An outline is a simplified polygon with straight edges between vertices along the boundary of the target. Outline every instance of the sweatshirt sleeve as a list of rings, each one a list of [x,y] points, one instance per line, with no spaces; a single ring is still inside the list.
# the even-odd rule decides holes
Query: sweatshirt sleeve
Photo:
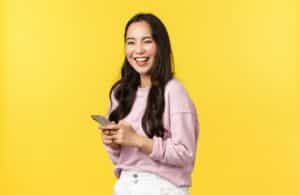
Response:
[[[107,151],[110,158],[113,163],[114,164],[116,165],[118,161],[120,154],[120,150],[122,149],[114,149],[104,144],[103,144],[106,150]],[[116,108],[118,103],[114,96],[114,91],[111,96],[111,101],[109,105],[108,112],[106,115],[107,120],[109,118],[109,114]]]
[[[180,167],[186,166],[188,164],[194,163],[197,144],[198,134],[198,126],[197,115],[196,110],[193,103],[189,97],[183,86],[177,84],[177,85],[170,87],[169,94],[167,94],[167,98],[166,103],[169,104],[170,112],[169,110],[170,116],[168,116],[170,120],[170,130],[171,136],[165,139],[160,137],[154,136],[153,139],[153,147],[152,151],[148,156],[153,159],[162,163]]]

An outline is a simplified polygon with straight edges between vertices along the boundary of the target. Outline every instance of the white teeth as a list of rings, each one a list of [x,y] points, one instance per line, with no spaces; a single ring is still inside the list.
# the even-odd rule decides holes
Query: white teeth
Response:
[[[145,61],[149,58],[144,57],[146,58],[135,58],[136,61]]]

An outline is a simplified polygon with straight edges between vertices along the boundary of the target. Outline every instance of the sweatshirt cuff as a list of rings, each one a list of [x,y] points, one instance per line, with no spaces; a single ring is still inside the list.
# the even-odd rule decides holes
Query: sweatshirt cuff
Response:
[[[105,147],[108,152],[113,155],[117,155],[116,156],[120,154],[120,149],[114,149],[104,144]]]
[[[152,151],[149,155],[149,157],[153,159],[154,160],[160,160],[161,158],[161,154],[163,150],[162,145],[162,139],[161,137],[153,136],[153,146]]]

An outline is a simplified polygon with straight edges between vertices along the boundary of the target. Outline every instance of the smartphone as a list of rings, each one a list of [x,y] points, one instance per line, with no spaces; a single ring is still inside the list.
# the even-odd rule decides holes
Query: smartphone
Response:
[[[111,124],[111,121],[110,121],[106,118],[104,116],[98,115],[91,115],[92,119],[98,122],[101,126],[105,126],[106,125]]]

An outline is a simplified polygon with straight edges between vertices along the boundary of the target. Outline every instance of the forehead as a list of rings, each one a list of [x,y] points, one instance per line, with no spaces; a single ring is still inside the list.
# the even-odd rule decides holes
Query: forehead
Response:
[[[128,30],[127,28],[126,38],[140,38],[146,36],[151,36],[151,29],[150,25],[146,22],[145,21],[141,21],[139,22],[135,22],[129,25]]]

